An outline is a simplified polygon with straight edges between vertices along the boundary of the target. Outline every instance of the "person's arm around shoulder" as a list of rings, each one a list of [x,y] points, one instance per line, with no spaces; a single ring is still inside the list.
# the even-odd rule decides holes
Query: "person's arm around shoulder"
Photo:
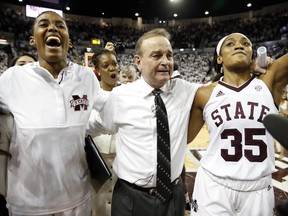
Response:
[[[273,63],[268,66],[266,70],[267,70],[266,74],[262,74],[259,78],[263,80],[270,90],[276,103],[279,104],[282,96],[282,92],[284,87],[288,84],[288,54],[285,54],[279,58],[274,61]]]
[[[114,123],[115,109],[115,102],[116,98],[114,96],[111,92],[107,92],[107,96],[108,96],[106,103],[104,105],[103,109],[99,110],[99,114],[98,112],[97,115],[93,115],[92,111],[86,128],[86,135],[90,135],[93,137],[98,136],[102,134],[114,134],[118,131]]]
[[[188,128],[188,143],[192,142],[199,132],[203,126],[204,125],[203,112],[204,108],[206,105],[217,82],[215,82],[208,85],[206,85],[199,87],[196,93],[192,106],[190,113],[190,116]]]
[[[99,114],[96,110],[92,110],[91,113],[86,129],[86,136],[89,135],[94,138],[94,137],[99,136],[102,134],[108,134],[108,133],[102,125],[96,120],[99,118]]]

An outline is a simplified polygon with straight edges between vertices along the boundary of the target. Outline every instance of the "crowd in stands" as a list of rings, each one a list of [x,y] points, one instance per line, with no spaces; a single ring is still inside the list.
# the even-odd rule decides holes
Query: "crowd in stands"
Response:
[[[189,81],[199,83],[208,82],[213,78],[214,72],[211,62],[214,50],[208,48],[214,47],[216,42],[225,35],[232,32],[240,32],[248,36],[255,45],[255,49],[261,45],[265,45],[268,51],[268,55],[275,59],[287,52],[288,36],[288,10],[273,13],[273,14],[254,17],[250,19],[244,19],[238,18],[222,21],[214,21],[212,26],[206,23],[195,23],[184,26],[167,26],[167,30],[171,33],[173,39],[172,44],[175,49],[175,60],[179,65],[179,70],[183,78]],[[126,52],[118,55],[120,62],[120,66],[133,63],[133,51],[136,40],[147,28],[139,29],[126,26],[117,26],[107,25],[103,26],[93,23],[86,23],[82,21],[72,19],[67,21],[70,31],[70,36],[73,43],[73,47],[70,51],[69,58],[76,63],[83,64],[86,48],[82,45],[84,41],[90,42],[92,38],[101,38],[105,44],[108,41],[115,42],[120,41],[126,46]],[[30,33],[30,30],[34,19],[27,17],[20,12],[12,9],[0,8],[0,33],[10,34],[14,39],[13,43],[8,45],[0,45],[0,75],[8,66],[8,62],[14,57],[26,51],[36,56],[36,50],[28,45]],[[182,47],[187,51],[183,52],[179,51]]]

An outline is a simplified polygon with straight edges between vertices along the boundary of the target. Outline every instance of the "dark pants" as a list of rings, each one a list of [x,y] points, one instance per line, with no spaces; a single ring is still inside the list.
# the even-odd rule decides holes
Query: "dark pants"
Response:
[[[8,216],[9,214],[8,213],[8,209],[6,207],[6,201],[3,195],[0,195],[0,216]]]
[[[143,191],[133,187],[129,184],[119,178],[116,183],[113,191],[112,202],[112,216],[184,216],[185,212],[185,205],[186,207],[184,187],[181,178],[179,178],[179,182],[173,186],[172,191],[172,196],[170,200],[166,202],[162,202],[148,192]]]

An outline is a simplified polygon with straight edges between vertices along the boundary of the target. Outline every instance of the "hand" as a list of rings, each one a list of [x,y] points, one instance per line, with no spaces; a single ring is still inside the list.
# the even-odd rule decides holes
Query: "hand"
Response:
[[[274,62],[274,59],[270,58],[272,57],[268,57],[266,58],[267,64],[266,68],[261,68],[261,66],[260,68],[257,62],[257,59],[252,63],[250,69],[251,73],[256,74],[254,75],[258,75],[265,74],[266,73],[266,69],[268,67]]]
[[[106,49],[110,51],[115,52],[115,47],[113,43],[111,42],[107,42],[105,46],[105,50]]]

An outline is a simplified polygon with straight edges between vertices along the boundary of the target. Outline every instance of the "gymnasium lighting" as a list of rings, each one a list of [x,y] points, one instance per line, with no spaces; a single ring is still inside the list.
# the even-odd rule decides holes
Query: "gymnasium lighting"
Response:
[[[70,3],[70,0],[68,0],[65,5],[65,9],[68,11],[70,11],[70,5],[69,7]]]

